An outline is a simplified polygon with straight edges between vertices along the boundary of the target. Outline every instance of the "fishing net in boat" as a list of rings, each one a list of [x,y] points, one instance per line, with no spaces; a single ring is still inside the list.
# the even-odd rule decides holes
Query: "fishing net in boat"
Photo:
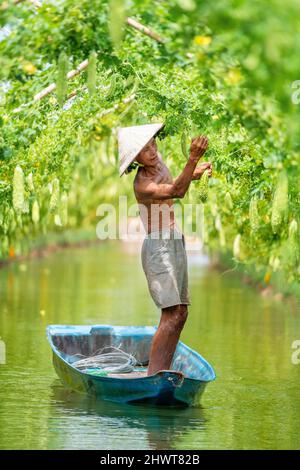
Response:
[[[74,355],[77,357],[83,357],[83,358],[73,362],[73,366],[82,371],[89,369],[99,370],[108,373],[128,373],[132,372],[137,365],[139,365],[135,357],[134,356],[123,351],[119,347],[108,346],[96,351],[92,356],[84,357],[79,354]]]

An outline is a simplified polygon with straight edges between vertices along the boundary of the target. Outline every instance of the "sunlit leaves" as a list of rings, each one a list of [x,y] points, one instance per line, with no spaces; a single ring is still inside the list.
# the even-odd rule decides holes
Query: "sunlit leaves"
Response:
[[[183,9],[187,11],[191,11],[195,10],[196,6],[195,0],[176,0],[177,4]]]

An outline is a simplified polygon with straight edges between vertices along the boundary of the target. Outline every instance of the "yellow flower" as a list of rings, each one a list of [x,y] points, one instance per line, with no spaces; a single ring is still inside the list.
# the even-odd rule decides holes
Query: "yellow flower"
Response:
[[[194,38],[194,40],[195,44],[201,46],[207,46],[212,43],[212,38],[209,36],[203,36],[199,35]]]
[[[57,99],[53,96],[52,95],[49,99],[49,103],[53,105],[57,104]]]
[[[268,284],[269,284],[269,283],[271,279],[271,274],[270,272],[266,272],[264,278],[265,283]]]
[[[24,71],[25,72],[30,75],[32,75],[36,73],[37,69],[34,65],[35,64],[33,64],[29,62],[25,62],[22,66],[22,67]]]
[[[240,82],[242,79],[243,78],[241,72],[237,69],[231,69],[227,74],[226,79],[225,77],[226,82],[230,85],[234,85]]]

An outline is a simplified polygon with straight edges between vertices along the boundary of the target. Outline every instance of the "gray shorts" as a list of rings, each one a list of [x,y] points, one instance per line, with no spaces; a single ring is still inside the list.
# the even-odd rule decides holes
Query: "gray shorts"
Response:
[[[163,231],[157,232],[153,232],[147,235],[143,243],[142,250],[142,264],[147,280],[150,293],[157,307],[161,309],[181,304],[190,305],[188,287],[187,255],[186,254],[184,237],[182,233],[177,231],[177,235],[173,236],[174,231],[171,231],[171,238],[169,230]],[[160,238],[154,238],[159,234]],[[180,236],[178,239],[178,232]]]

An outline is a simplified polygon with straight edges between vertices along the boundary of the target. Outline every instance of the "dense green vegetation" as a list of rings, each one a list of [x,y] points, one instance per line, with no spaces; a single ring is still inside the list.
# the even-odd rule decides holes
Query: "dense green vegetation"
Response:
[[[277,0],[254,2],[218,0],[212,3],[191,0],[151,1],[127,1],[127,15],[156,31],[166,42],[160,43],[126,25],[123,1],[94,0],[93,6],[86,0],[66,0],[54,2],[45,2],[38,8],[28,2],[2,7],[1,23],[2,27],[0,81],[1,128],[0,145],[0,248],[2,258],[27,249],[28,238],[49,231],[96,223],[95,211],[98,204],[130,191],[132,176],[118,179],[115,131],[117,126],[162,121],[167,123],[159,147],[175,175],[185,163],[186,143],[194,133],[207,133],[210,139],[210,147],[206,157],[214,163],[214,176],[210,181],[208,201],[205,205],[207,246],[211,250],[230,252],[237,262],[254,263],[270,277],[271,271],[283,271],[288,281],[299,280],[299,157],[295,143],[295,115],[300,112],[290,102],[290,85],[297,77],[296,44],[300,43],[298,26],[300,9],[295,0],[289,0],[283,5]],[[66,72],[76,67],[87,58],[91,59],[88,68],[67,82],[64,78]],[[56,91],[36,102],[32,97],[53,82],[57,84]],[[197,202],[197,185],[189,193],[189,200]]]

